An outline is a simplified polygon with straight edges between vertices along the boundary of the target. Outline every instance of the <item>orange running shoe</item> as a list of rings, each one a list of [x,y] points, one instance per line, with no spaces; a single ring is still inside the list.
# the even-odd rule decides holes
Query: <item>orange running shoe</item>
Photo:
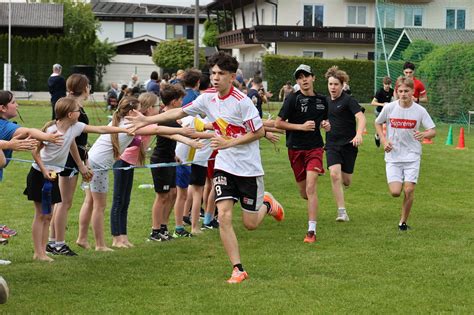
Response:
[[[272,216],[278,221],[280,221],[284,220],[284,216],[285,216],[284,210],[280,203],[275,199],[271,193],[265,191],[264,196],[264,202],[268,202],[270,205],[270,210],[268,213]]]
[[[231,277],[226,281],[231,284],[240,283],[247,279],[248,279],[248,275],[246,271],[241,271],[236,267],[234,267]]]
[[[312,243],[316,242],[316,236],[314,232],[312,231],[308,231],[304,239],[304,243]]]

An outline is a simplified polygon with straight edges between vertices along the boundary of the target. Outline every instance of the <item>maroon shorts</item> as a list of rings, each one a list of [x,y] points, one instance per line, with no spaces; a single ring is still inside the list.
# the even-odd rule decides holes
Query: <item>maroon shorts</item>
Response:
[[[208,162],[207,173],[207,177],[212,180],[214,173],[215,159],[218,153],[218,151],[214,150],[209,158]]]
[[[291,166],[293,170],[296,181],[300,182],[306,179],[306,171],[314,171],[320,174],[324,174],[323,160],[323,156],[324,152],[323,148],[313,148],[315,149],[303,150],[296,150],[288,149],[288,154]]]

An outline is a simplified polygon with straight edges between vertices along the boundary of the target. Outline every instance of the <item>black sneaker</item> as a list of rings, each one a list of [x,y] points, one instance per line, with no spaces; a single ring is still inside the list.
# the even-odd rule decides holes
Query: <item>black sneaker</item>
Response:
[[[187,225],[191,226],[192,225],[190,216],[183,216],[183,222]]]
[[[172,235],[169,234],[167,230],[163,231],[165,232],[160,232],[161,241],[170,241],[174,239]]]
[[[57,255],[72,256],[78,256],[76,255],[78,254],[71,250],[67,244],[64,244],[60,247],[55,247],[53,254]]]
[[[56,254],[56,247],[55,249],[54,245],[48,244],[46,246],[46,253],[49,254]]]
[[[150,235],[148,239],[151,241],[161,241],[162,237],[161,238],[161,233],[157,232],[154,232],[150,233]]]
[[[219,222],[215,219],[214,219],[208,224],[204,224],[203,222],[201,229],[201,230],[205,230],[210,229],[208,230],[217,229],[219,228]]]
[[[184,229],[180,230],[175,230],[174,235],[173,233],[173,238],[180,238],[193,237],[193,235],[189,232]]]
[[[402,231],[408,231],[406,230],[411,229],[410,225],[409,227],[404,221],[403,223],[398,225],[399,230]]]
[[[377,134],[376,134],[374,138],[376,146],[379,147],[380,147],[380,139]]]

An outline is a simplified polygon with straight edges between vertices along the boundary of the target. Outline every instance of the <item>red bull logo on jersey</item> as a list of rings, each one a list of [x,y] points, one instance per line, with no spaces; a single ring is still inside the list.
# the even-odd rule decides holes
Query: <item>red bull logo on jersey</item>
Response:
[[[244,127],[240,126],[233,125],[228,123],[224,120],[220,118],[217,119],[217,120],[212,123],[214,128],[218,135],[220,135],[224,137],[230,137],[235,138],[241,135],[242,135],[246,134],[246,130]]]
[[[392,128],[403,129],[413,129],[416,127],[417,121],[415,120],[406,119],[390,118],[390,125]]]

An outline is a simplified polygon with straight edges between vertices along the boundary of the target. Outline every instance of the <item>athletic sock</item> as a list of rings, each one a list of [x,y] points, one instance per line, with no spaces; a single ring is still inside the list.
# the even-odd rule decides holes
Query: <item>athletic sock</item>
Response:
[[[244,271],[243,267],[241,263],[237,264],[236,264],[233,266],[234,268],[237,267],[239,271],[243,272]]]
[[[163,233],[168,231],[167,225],[165,224],[161,224],[160,227],[160,232]]]
[[[271,214],[271,206],[269,202],[265,201],[262,203],[267,206],[267,214]]]
[[[50,245],[54,245],[56,243],[56,239],[54,238],[48,238],[48,244]]]
[[[184,226],[178,225],[177,224],[175,228],[177,232],[178,231],[183,231],[184,230]]]
[[[308,231],[312,231],[316,233],[316,228],[317,222],[315,221],[308,221]]]
[[[203,223],[206,225],[210,224],[210,223],[212,220],[212,213],[210,213],[206,212],[204,215],[204,219]]]
[[[56,247],[60,247],[64,245],[65,245],[65,241],[56,241],[54,246]]]
[[[152,234],[157,234],[161,232],[161,229],[153,229],[152,227]]]
[[[344,208],[338,208],[338,212],[339,214],[343,214],[346,213],[346,209]]]

